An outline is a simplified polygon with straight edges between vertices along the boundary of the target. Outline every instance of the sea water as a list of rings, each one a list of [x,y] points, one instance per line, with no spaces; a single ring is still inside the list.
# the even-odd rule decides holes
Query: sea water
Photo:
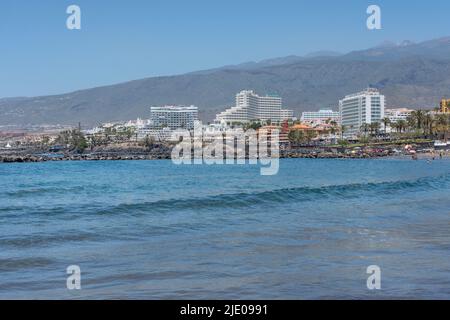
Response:
[[[241,165],[205,166],[178,166],[169,161],[52,162],[32,164],[0,164],[0,298],[10,299],[309,299],[450,298],[450,160],[438,160],[431,162],[394,159],[348,160],[282,159],[278,176],[261,176],[258,167]],[[81,269],[81,290],[67,290],[67,267],[74,265]],[[367,266],[379,266],[381,271],[381,290],[369,290],[367,286]]]

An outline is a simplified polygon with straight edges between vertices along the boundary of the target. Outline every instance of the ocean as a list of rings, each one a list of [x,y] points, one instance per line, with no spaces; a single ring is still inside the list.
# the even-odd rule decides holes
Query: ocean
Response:
[[[416,161],[401,159],[344,160],[282,159],[278,176],[261,176],[258,166],[177,166],[168,161],[53,162],[29,164],[0,164],[0,299],[394,299],[450,299],[450,160]],[[67,266],[78,265],[81,271],[81,290],[67,290]],[[367,268],[372,265],[380,266],[381,274],[381,290],[369,290]]]

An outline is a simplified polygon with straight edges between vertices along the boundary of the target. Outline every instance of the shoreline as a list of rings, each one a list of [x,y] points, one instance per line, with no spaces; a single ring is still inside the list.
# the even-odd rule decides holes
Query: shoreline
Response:
[[[100,154],[96,155],[86,154],[77,155],[73,154],[69,154],[65,155],[0,155],[0,164],[5,163],[32,163],[55,162],[74,162],[87,161],[91,162],[98,161],[144,161],[167,160],[171,160],[170,154],[164,154],[154,155],[150,154],[144,155],[136,155],[124,154],[112,155]],[[431,160],[450,159],[450,151],[442,151],[442,157],[439,150],[434,152],[416,153],[417,159],[414,159],[412,154],[375,153],[371,154],[366,153],[358,154],[330,153],[314,153],[310,154],[292,153],[285,153],[280,155],[279,159],[366,159],[380,159],[384,158],[397,159],[426,160]],[[248,156],[245,160],[249,160]]]

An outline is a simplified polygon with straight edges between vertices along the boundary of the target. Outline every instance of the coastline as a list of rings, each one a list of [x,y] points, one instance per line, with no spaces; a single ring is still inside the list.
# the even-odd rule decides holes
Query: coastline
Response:
[[[8,155],[0,155],[0,163],[30,163],[53,162],[82,161],[140,161],[171,160],[171,153],[145,154],[124,154],[78,154],[32,155],[16,155],[12,154]],[[402,159],[420,160],[424,159],[429,160],[446,159],[450,159],[450,151],[440,151],[419,153],[415,154],[417,159],[411,154],[401,153],[403,154],[397,154],[390,152],[358,153],[333,153],[329,152],[315,153],[281,152],[279,159],[369,159],[392,158]]]

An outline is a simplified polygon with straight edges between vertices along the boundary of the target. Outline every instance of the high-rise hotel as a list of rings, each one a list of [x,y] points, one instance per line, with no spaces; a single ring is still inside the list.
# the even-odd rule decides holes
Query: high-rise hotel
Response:
[[[260,96],[252,91],[242,91],[236,95],[236,105],[233,107],[224,111],[216,116],[216,121],[229,123],[240,122],[247,122],[255,120],[279,122],[293,118],[293,110],[282,109],[282,98],[275,95]]]
[[[385,96],[381,94],[377,89],[369,88],[364,91],[346,96],[345,98],[339,101],[341,120],[341,124],[346,128],[345,135],[350,136],[360,133],[362,125],[365,124],[380,123],[385,115]]]
[[[167,128],[173,130],[181,128],[188,129],[190,130],[194,128],[195,121],[198,121],[198,108],[194,106],[163,106],[161,107],[151,107],[150,114],[150,120],[152,128]]]

